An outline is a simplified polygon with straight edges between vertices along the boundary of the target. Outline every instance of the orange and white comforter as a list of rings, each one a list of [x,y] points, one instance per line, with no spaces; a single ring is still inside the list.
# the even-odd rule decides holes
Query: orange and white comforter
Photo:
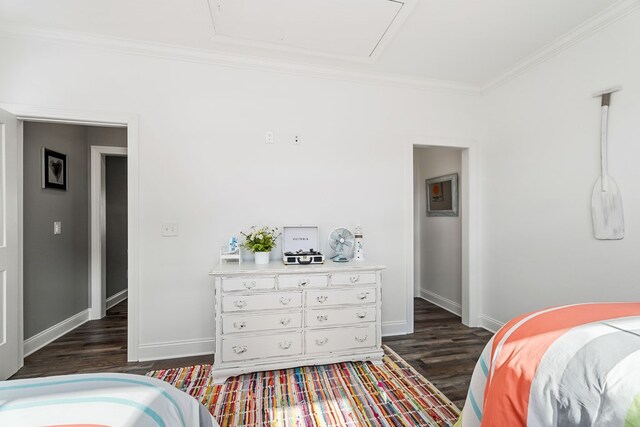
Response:
[[[512,320],[499,330],[487,345],[475,368],[461,419],[456,425],[464,427],[487,426],[497,427],[538,426],[616,426],[625,427],[640,426],[640,303],[606,303],[602,304],[584,304],[552,308],[524,315]]]

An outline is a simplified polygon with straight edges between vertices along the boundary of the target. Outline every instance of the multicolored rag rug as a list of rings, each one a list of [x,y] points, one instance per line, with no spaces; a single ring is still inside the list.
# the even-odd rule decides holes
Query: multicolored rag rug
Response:
[[[384,346],[385,354],[382,367],[366,362],[351,362],[320,366],[312,366],[247,374],[230,378],[223,385],[213,385],[210,377],[211,365],[201,365],[167,370],[151,371],[148,375],[168,382],[199,400],[207,408],[222,427],[235,426],[303,427],[320,426],[325,427],[396,426],[452,426],[459,416],[459,410],[441,392],[388,347]]]

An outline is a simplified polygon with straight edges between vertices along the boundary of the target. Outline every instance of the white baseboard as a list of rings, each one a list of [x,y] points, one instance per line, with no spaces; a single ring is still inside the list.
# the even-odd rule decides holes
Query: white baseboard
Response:
[[[215,342],[213,338],[204,338],[206,339],[188,340],[182,340],[138,345],[138,360],[142,361],[157,360],[184,357],[196,356],[200,355],[213,354],[215,349]]]
[[[382,337],[401,335],[407,335],[407,325],[406,321],[392,321],[390,322],[383,322],[381,326],[382,330]]]
[[[106,310],[110,309],[111,308],[121,302],[128,298],[128,290],[126,289],[106,299]]]
[[[25,340],[23,345],[24,351],[24,357],[26,357],[83,324],[89,320],[89,308],[83,311]]]
[[[485,329],[491,332],[495,333],[505,324],[503,323],[490,317],[484,315],[480,315],[479,317],[480,321],[480,326]]]
[[[432,303],[460,317],[462,316],[462,308],[461,304],[451,300],[438,295],[430,291],[424,289],[420,289],[419,297]]]

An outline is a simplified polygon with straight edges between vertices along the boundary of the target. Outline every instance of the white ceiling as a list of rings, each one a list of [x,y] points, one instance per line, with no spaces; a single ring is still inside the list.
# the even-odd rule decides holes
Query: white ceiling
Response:
[[[237,54],[261,57],[354,70],[480,85],[485,84],[513,65],[615,4],[618,0],[289,0],[210,0],[213,7],[209,10],[209,0],[0,0],[0,20],[39,28],[79,32]],[[404,3],[401,13],[393,21],[398,28],[385,29],[390,16],[396,10],[398,1]],[[361,60],[367,50],[376,45],[381,33],[386,35],[369,60]],[[246,8],[258,3],[271,6],[258,11]],[[225,19],[214,10],[219,2],[221,12],[230,11]],[[319,13],[326,2],[327,13]],[[328,29],[326,22],[334,22]]]
[[[346,57],[367,58],[371,56],[402,8],[404,3],[394,0],[327,0],[317,1],[283,0],[208,0],[217,40],[223,40],[262,48],[279,49],[297,49],[296,53],[313,52],[342,55]]]

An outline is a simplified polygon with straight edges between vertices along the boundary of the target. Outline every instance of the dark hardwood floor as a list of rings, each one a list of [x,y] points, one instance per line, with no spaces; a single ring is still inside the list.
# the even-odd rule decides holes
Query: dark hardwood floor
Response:
[[[492,334],[480,328],[468,328],[460,323],[460,318],[424,300],[415,299],[415,334],[384,338],[383,342],[395,351],[428,379],[459,407],[463,405],[471,375],[477,359]],[[24,366],[11,379],[79,373],[104,372],[118,372],[142,374],[152,370],[211,363],[212,355],[144,362],[128,363],[126,357],[127,331],[127,304],[125,300],[108,311],[106,317],[100,320],[90,321],[27,357]]]
[[[469,328],[463,325],[459,317],[427,301],[416,298],[414,302],[414,334],[383,338],[383,343],[390,347],[433,384],[460,408],[464,405],[469,384],[475,364],[486,344],[494,334],[481,328]]]
[[[127,301],[125,300],[107,311],[106,318],[87,322],[74,330],[25,358],[24,365],[11,379],[26,378],[77,373],[112,372],[143,374],[151,370],[162,369],[208,363],[212,363],[212,355],[143,362],[127,363]]]

